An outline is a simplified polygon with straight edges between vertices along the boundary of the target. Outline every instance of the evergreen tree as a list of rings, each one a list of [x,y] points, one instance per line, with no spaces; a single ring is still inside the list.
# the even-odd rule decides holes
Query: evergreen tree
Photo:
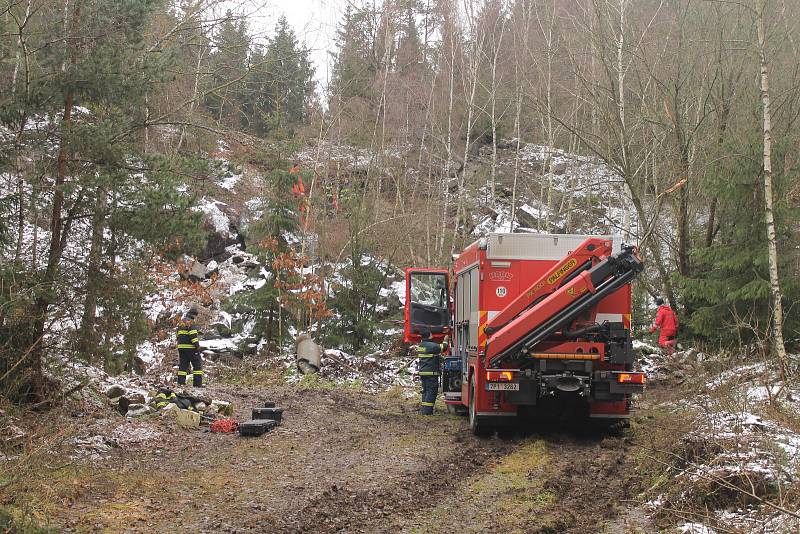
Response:
[[[397,47],[396,58],[396,70],[402,75],[412,75],[417,73],[421,65],[424,64],[424,56],[423,43],[421,42],[416,22],[416,10],[418,2],[411,0],[405,8],[401,28],[401,33]]]
[[[280,17],[275,30],[275,34],[268,42],[265,57],[267,72],[269,73],[268,86],[264,92],[268,95],[269,104],[267,110],[266,124],[273,133],[286,133],[291,135],[291,127],[307,123],[307,105],[314,90],[313,76],[314,72],[309,59],[309,51],[299,43],[294,33],[290,28],[285,17]]]
[[[252,248],[270,273],[267,283],[252,292],[237,299],[232,303],[233,309],[241,313],[245,313],[256,322],[253,332],[264,337],[268,343],[284,341],[281,338],[289,325],[295,326],[296,318],[283,306],[287,299],[281,297],[285,285],[296,282],[297,272],[284,260],[292,251],[290,244],[293,234],[299,229],[299,199],[293,193],[293,187],[297,181],[298,175],[284,170],[289,163],[279,159],[274,163],[275,169],[265,179],[261,219],[249,230],[255,243]]]
[[[755,140],[748,145],[726,146],[726,153],[743,154],[742,158],[722,159],[708,176],[708,186],[718,200],[718,217],[721,222],[712,246],[695,249],[693,256],[698,274],[680,279],[683,283],[682,297],[688,317],[687,324],[693,333],[705,339],[719,341],[730,345],[753,341],[757,335],[763,336],[769,327],[770,293],[764,212],[761,203],[752,200],[764,195],[759,180],[761,145]],[[783,248],[790,250],[798,246],[798,235],[791,229],[800,212],[784,195],[796,182],[797,170],[791,167],[792,158],[787,156],[794,148],[788,143],[781,143],[774,147],[777,164],[775,170],[776,198],[783,199],[776,204],[776,220],[779,240]],[[800,285],[794,277],[785,278],[784,298],[790,303],[800,298]],[[800,321],[796,314],[787,314],[785,325],[787,338],[793,337],[800,327]],[[793,272],[793,260],[788,253],[781,258],[783,272]],[[733,328],[720,328],[721,321]],[[742,206],[750,207],[743,211]]]
[[[248,95],[246,79],[250,70],[249,55],[251,41],[245,21],[236,18],[232,12],[228,11],[220,28],[213,39],[214,50],[209,59],[210,75],[207,82],[205,105],[216,122],[231,127],[249,126],[250,118],[244,111]]]
[[[167,49],[152,53],[144,39],[146,26],[164,4],[154,0],[97,0],[70,4],[66,21],[49,19],[44,12],[32,37],[25,90],[9,101],[0,120],[16,133],[12,158],[3,161],[1,170],[18,174],[17,161],[35,163],[45,178],[37,183],[36,197],[24,200],[34,204],[49,231],[39,230],[49,246],[44,258],[37,256],[30,266],[16,265],[17,279],[11,290],[28,296],[7,295],[16,310],[13,315],[0,315],[10,343],[0,348],[0,390],[14,400],[37,400],[44,387],[42,363],[45,346],[65,351],[71,346],[70,336],[61,334],[52,340],[48,324],[55,319],[81,322],[79,353],[103,352],[103,344],[116,354],[132,324],[142,319],[130,315],[110,333],[96,330],[102,323],[101,304],[123,293],[129,294],[128,310],[139,309],[146,286],[128,278],[117,257],[135,258],[167,243],[178,244],[175,253],[195,243],[200,219],[186,209],[191,203],[175,189],[177,177],[193,173],[197,169],[184,160],[158,160],[148,153],[141,137],[148,126],[147,96],[169,82],[173,57]],[[24,128],[27,119],[48,125],[44,128]],[[88,251],[87,258],[68,258],[64,256]],[[71,244],[86,245],[86,251],[67,248]],[[24,302],[24,312],[17,307]]]
[[[354,10],[349,4],[336,35],[333,72],[329,92],[336,99],[343,101],[353,98],[369,99],[375,96],[373,84],[377,74],[379,65],[375,52],[373,37],[375,31],[372,13],[365,8]]]

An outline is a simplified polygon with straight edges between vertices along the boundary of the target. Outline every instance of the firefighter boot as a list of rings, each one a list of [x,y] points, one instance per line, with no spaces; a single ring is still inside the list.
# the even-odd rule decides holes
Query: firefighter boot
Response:
[[[193,386],[196,387],[203,387],[203,371],[201,370],[194,370],[192,374],[193,376]]]

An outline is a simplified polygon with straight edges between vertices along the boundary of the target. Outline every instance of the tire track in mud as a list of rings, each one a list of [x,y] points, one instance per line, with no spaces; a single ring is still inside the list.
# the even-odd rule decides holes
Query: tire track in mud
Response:
[[[387,484],[377,489],[363,489],[333,485],[285,520],[279,532],[318,532],[323,533],[346,532],[380,532],[395,531],[399,526],[399,520],[432,505],[444,494],[448,494],[459,480],[467,478],[514,448],[514,444],[497,440],[479,440],[469,435],[467,430],[463,430],[454,440],[461,446],[437,461],[430,463],[409,476],[397,481],[387,480]]]
[[[77,498],[72,509],[58,509],[55,523],[74,525],[74,530],[106,528],[110,531],[151,532],[174,527],[177,516],[186,532],[357,532],[597,532],[600,522],[617,514],[617,503],[628,494],[625,475],[628,459],[626,438],[586,437],[559,434],[476,438],[470,433],[465,419],[447,415],[418,416],[413,401],[361,392],[219,387],[215,395],[234,402],[239,418],[247,417],[249,408],[268,398],[287,408],[285,424],[262,438],[249,438],[178,430],[163,434],[156,449],[117,451],[105,461],[93,465],[84,476],[108,482]],[[169,485],[165,486],[164,474],[170,473]],[[166,486],[173,497],[164,499]],[[76,479],[76,485],[90,479]]]
[[[631,480],[626,472],[628,439],[608,436],[573,436],[564,434],[510,438],[478,439],[465,429],[455,438],[462,446],[443,459],[397,483],[390,483],[378,489],[332,486],[289,517],[280,527],[281,532],[427,532],[474,532],[577,533],[604,532],[604,523],[616,517],[631,489]],[[496,522],[498,512],[502,513],[502,522]]]

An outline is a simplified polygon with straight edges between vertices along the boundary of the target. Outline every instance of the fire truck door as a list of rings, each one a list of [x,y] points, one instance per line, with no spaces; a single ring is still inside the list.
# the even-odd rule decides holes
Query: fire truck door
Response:
[[[425,332],[430,332],[434,337],[441,338],[449,332],[450,318],[449,301],[449,278],[447,270],[419,269],[406,269],[406,300],[404,313],[405,325],[405,336],[407,342],[415,342],[419,340],[419,336]]]

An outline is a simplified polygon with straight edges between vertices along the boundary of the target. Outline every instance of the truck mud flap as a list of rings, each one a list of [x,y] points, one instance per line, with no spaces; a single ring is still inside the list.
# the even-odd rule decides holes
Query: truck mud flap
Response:
[[[512,404],[532,406],[537,404],[538,394],[539,394],[537,381],[532,379],[521,379],[519,382],[519,391],[508,391],[504,392],[505,401]]]

